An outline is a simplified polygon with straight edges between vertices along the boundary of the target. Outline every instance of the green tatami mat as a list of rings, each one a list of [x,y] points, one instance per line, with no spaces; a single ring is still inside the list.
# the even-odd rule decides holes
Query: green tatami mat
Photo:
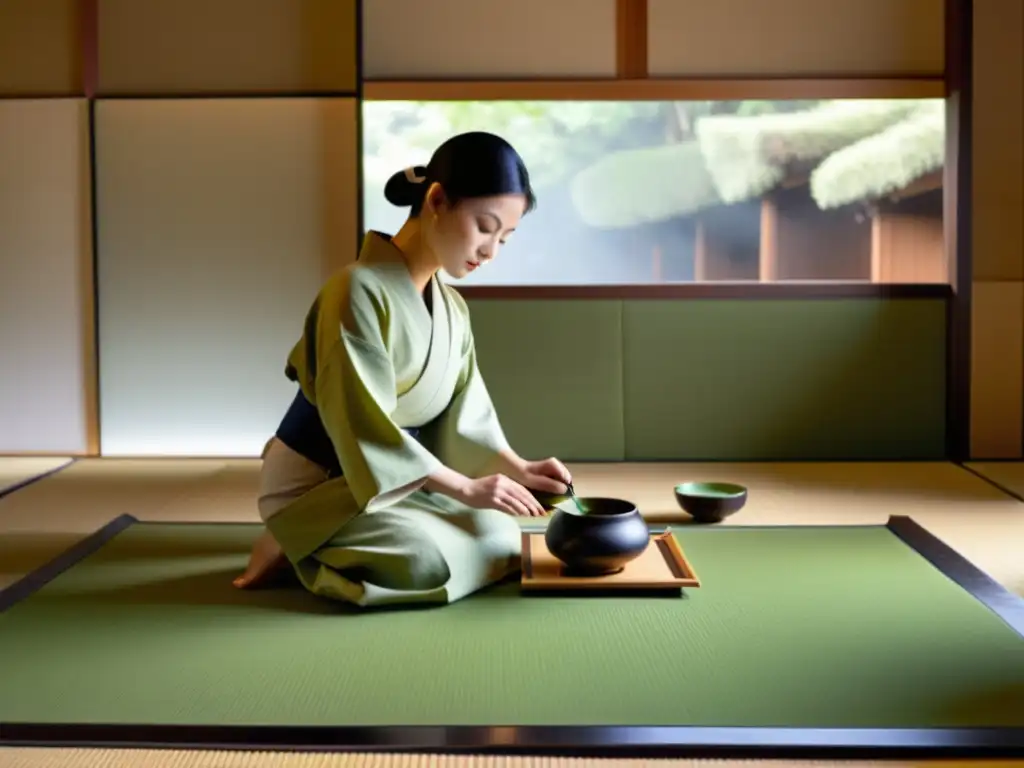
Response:
[[[885,527],[678,528],[676,534],[704,583],[681,598],[605,598],[519,597],[518,584],[508,583],[444,608],[358,613],[290,588],[241,593],[230,582],[243,566],[256,526],[135,524],[25,600],[0,613],[0,722],[236,725],[647,725],[925,728],[1024,725],[1024,638]]]

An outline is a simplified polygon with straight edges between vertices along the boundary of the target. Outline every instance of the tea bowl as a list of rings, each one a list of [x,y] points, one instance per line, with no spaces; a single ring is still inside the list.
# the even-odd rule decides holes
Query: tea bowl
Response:
[[[746,504],[748,493],[744,486],[732,483],[720,482],[687,482],[675,486],[674,493],[679,506],[696,521],[702,523],[717,523],[737,512]]]
[[[646,522],[635,504],[625,500],[597,497],[578,497],[582,512],[571,499],[557,504],[545,530],[545,542],[550,553],[564,564],[568,575],[597,576],[617,573],[645,551],[650,541],[650,533]]]

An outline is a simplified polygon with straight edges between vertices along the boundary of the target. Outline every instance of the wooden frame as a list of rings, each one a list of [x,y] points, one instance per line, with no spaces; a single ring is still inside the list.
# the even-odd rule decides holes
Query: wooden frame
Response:
[[[760,726],[739,728],[674,725],[643,727],[608,725],[581,726],[492,724],[469,726],[456,723],[426,726],[254,726],[147,723],[0,722],[0,750],[11,747],[200,748],[276,751],[453,753],[496,755],[548,755],[631,758],[800,759],[1008,759],[1024,757],[1024,729],[1017,727],[913,728],[815,728]],[[991,611],[1017,635],[1024,638],[1024,602],[911,518],[891,515],[883,527],[980,605]],[[61,574],[87,560],[129,528],[182,523],[144,523],[124,513],[0,592],[0,614],[30,598]],[[652,534],[664,534],[672,525],[650,524]],[[723,535],[736,526],[724,526],[709,530],[708,535]],[[244,527],[248,523],[216,523],[221,526]],[[524,526],[523,535],[538,532],[534,526]],[[781,530],[794,526],[759,526]]]
[[[948,95],[946,79],[941,77],[903,78],[828,78],[685,78],[545,80],[367,80],[363,86],[363,98],[372,101],[416,100],[433,101],[462,100],[587,100],[591,101],[606,100],[625,101],[778,99],[847,98],[851,99],[944,98]]]
[[[99,275],[99,256],[96,139],[96,95],[99,73],[99,0],[80,0],[79,19],[79,42],[82,53],[82,92],[87,100],[88,152],[88,170],[89,174],[92,266],[92,304],[93,318],[91,340],[92,363],[89,373],[89,437],[86,456],[102,456],[102,448],[100,380],[101,370]]]
[[[914,284],[801,281],[772,284],[761,280],[678,284],[566,286],[468,286],[458,289],[466,298],[480,300],[546,299],[551,300],[606,299],[635,300],[751,299],[943,298],[947,300],[947,458],[961,463],[970,457],[970,304],[972,264],[970,246],[971,65],[973,0],[945,0],[946,70],[942,77],[790,78],[650,78],[640,52],[647,53],[646,0],[617,0],[617,77],[612,79],[454,80],[370,80],[363,83],[363,98],[370,100],[712,100],[835,98],[944,98],[947,102],[947,160],[944,171],[946,248],[949,278],[945,283]]]
[[[955,294],[949,283],[931,284],[875,284],[867,282],[829,281],[807,281],[761,282],[756,279],[747,281],[717,281],[713,282],[573,285],[538,285],[518,286],[486,285],[456,288],[461,295],[468,300],[701,300],[725,299],[772,300],[825,299],[949,299]]]
[[[945,0],[945,54],[948,95],[947,101],[946,161],[944,167],[944,212],[945,242],[952,294],[947,307],[947,419],[947,459],[961,463],[970,459],[971,405],[971,328],[973,268],[972,233],[972,203],[973,37],[974,0]]]
[[[645,300],[921,298],[947,301],[947,386],[948,458],[959,462],[969,458],[971,265],[970,238],[971,49],[973,0],[946,0],[946,71],[940,76],[844,77],[650,78],[647,66],[647,0],[616,0],[616,76],[612,78],[560,79],[364,80],[361,34],[356,34],[357,80],[355,93],[281,93],[277,92],[167,93],[104,95],[98,93],[98,0],[78,0],[82,62],[80,94],[44,94],[46,98],[87,98],[89,105],[94,271],[94,288],[97,292],[97,226],[95,186],[94,107],[99,98],[224,98],[343,97],[361,100],[711,100],[835,98],[945,98],[948,106],[947,159],[944,172],[946,249],[950,280],[941,284],[888,284],[865,282],[794,281],[774,284],[758,281],[575,286],[469,286],[459,289],[469,299],[600,299]],[[91,419],[95,420],[89,442],[90,455],[100,454],[98,393],[99,389],[98,296],[94,295],[93,353],[95,364]],[[363,0],[356,0],[357,30],[362,30]],[[357,141],[362,141],[362,115],[357,118]],[[356,172],[360,191],[363,185],[362,163]],[[358,238],[365,226],[360,203]]]
[[[618,77],[625,79],[642,79],[648,77],[648,0],[616,0],[616,64]]]
[[[491,101],[514,100],[554,101],[577,100],[600,101],[730,100],[757,99],[775,100],[827,98],[868,99],[890,99],[947,98],[948,85],[945,77],[797,78],[657,78],[629,79],[609,78],[506,80],[361,80],[355,90],[335,91],[184,91],[169,93],[119,93],[99,94],[94,63],[85,72],[80,91],[63,94],[0,94],[0,99],[57,99],[80,98],[115,100],[262,98],[358,98],[370,101]],[[95,19],[85,15],[82,33],[89,41],[89,59],[96,55],[90,50],[95,43]]]

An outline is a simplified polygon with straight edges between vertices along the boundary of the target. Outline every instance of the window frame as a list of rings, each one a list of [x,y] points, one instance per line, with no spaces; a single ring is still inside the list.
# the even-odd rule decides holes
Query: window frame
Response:
[[[363,211],[362,102],[375,100],[510,99],[563,100],[702,100],[838,98],[945,98],[947,119],[944,222],[949,279],[945,284],[900,284],[836,282],[712,283],[577,286],[464,286],[457,289],[470,300],[523,299],[575,300],[591,298],[629,300],[748,299],[754,300],[891,299],[919,298],[944,300],[947,310],[947,456],[952,462],[969,459],[972,266],[971,240],[973,0],[945,0],[945,71],[925,76],[820,77],[704,78],[650,78],[647,65],[647,0],[616,0],[616,77],[595,79],[484,79],[376,80],[363,77],[363,5],[370,0],[353,0],[356,26],[356,84],[351,91],[243,91],[107,94],[98,89],[99,35],[99,0],[75,0],[79,24],[77,46],[80,58],[80,83],[73,93],[39,93],[38,98],[83,98],[88,104],[90,138],[95,135],[94,110],[97,100],[124,98],[345,98],[357,101],[356,149],[359,204],[357,244],[364,230]],[[95,145],[90,139],[89,155],[90,175],[95,186]],[[90,439],[90,455],[99,455],[98,424]],[[92,250],[95,263],[99,258],[94,225]],[[0,98],[32,98],[34,94],[3,94]],[[96,222],[95,191],[93,187],[91,219]],[[99,312],[99,303],[93,295],[94,314]],[[94,342],[86,353],[99,354]]]
[[[647,0],[617,0],[616,31],[617,76],[613,78],[562,79],[554,78],[525,79],[461,78],[408,80],[364,79],[359,71],[360,102],[382,100],[704,100],[846,98],[943,98],[947,107],[946,156],[943,172],[945,249],[949,275],[945,283],[872,283],[836,281],[726,282],[572,286],[457,286],[457,290],[468,300],[774,300],[872,300],[919,299],[944,300],[946,307],[947,458],[958,463],[970,458],[971,298],[972,271],[971,232],[971,183],[973,0],[945,0],[944,72],[926,76],[884,75],[867,77],[651,78],[647,68]],[[361,169],[359,199],[363,199],[363,179]],[[360,212],[360,235],[365,230]]]
[[[484,79],[364,80],[360,103],[391,101],[703,101],[818,99],[945,99],[949,108],[949,79],[935,76],[905,77],[880,76],[860,78],[656,78],[638,79],[598,78],[574,80],[558,79]],[[951,277],[942,283],[865,283],[861,281],[823,280],[712,282],[621,283],[594,285],[477,285],[455,286],[468,299],[585,299],[838,298],[947,298],[952,294]],[[944,183],[950,183],[950,173],[944,172]],[[947,239],[947,263],[952,263]],[[363,201],[364,189],[359,189],[359,200]],[[361,237],[366,228],[360,221]]]

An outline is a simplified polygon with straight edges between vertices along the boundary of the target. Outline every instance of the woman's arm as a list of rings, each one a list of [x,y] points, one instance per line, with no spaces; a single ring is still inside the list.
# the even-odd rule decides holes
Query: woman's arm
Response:
[[[494,463],[496,472],[500,472],[521,483],[527,479],[527,461],[521,457],[511,448],[507,448],[497,452]]]
[[[425,488],[452,489],[456,493],[476,494],[485,483],[512,484],[520,497],[527,488],[557,494],[565,493],[571,479],[566,469],[555,458],[539,462],[525,460],[511,448],[498,419],[496,411],[478,366],[468,308],[460,295],[453,291],[451,308],[455,318],[463,324],[464,333],[460,371],[451,402],[433,424],[432,435],[437,457],[447,467],[459,471],[434,473]],[[457,490],[460,485],[467,482],[466,491]],[[531,501],[534,495],[526,493]]]
[[[472,481],[470,478],[446,466],[441,466],[430,475],[422,487],[429,492],[442,494],[457,499],[464,495],[467,488]]]
[[[443,465],[431,473],[423,485],[424,490],[445,495],[471,507],[481,509],[488,508],[519,516],[542,516],[546,513],[543,507],[522,484],[502,473],[473,479]]]

